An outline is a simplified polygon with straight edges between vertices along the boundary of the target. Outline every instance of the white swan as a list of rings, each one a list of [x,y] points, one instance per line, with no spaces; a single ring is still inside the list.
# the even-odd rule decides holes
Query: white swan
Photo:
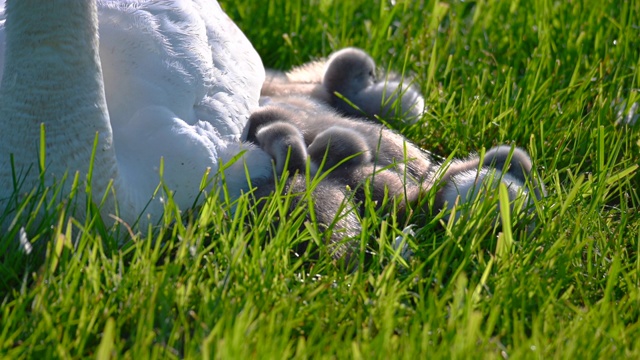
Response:
[[[30,191],[38,182],[38,145],[40,137],[39,123],[45,123],[47,144],[46,165],[47,185],[78,170],[83,180],[88,170],[95,134],[99,135],[92,186],[95,199],[100,199],[112,180],[115,197],[109,196],[102,216],[119,211],[118,216],[128,222],[133,222],[144,212],[144,217],[155,221],[163,211],[162,198],[150,199],[160,181],[159,166],[163,157],[165,183],[174,193],[174,201],[183,209],[192,206],[199,192],[202,178],[209,167],[214,175],[221,165],[246,150],[242,159],[224,171],[229,192],[233,197],[248,187],[244,164],[250,169],[253,185],[271,177],[272,170],[269,156],[257,147],[240,143],[239,136],[251,112],[257,108],[264,72],[261,60],[247,39],[214,0],[170,1],[152,0],[7,0],[0,24],[0,172],[0,209],[5,207],[14,190],[14,179],[10,162],[12,155],[16,171],[25,179],[21,192]]]

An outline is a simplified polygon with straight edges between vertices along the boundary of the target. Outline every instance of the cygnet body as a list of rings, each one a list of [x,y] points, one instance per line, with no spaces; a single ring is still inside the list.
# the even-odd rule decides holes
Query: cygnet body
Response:
[[[531,160],[524,150],[503,146],[490,149],[486,154],[481,166],[479,156],[473,156],[468,159],[455,159],[444,168],[432,159],[430,155],[400,135],[381,125],[342,116],[324,105],[304,97],[287,97],[280,99],[274,99],[269,105],[253,113],[249,120],[244,136],[249,142],[255,137],[254,133],[274,122],[287,122],[293,125],[297,134],[302,134],[302,139],[307,147],[303,156],[309,155],[316,169],[324,162],[324,171],[334,168],[328,176],[351,187],[368,179],[379,177],[388,195],[408,196],[408,203],[417,203],[419,195],[435,185],[441,187],[435,196],[438,210],[446,206],[452,207],[459,195],[463,201],[472,201],[489,170],[498,172],[495,178],[508,184],[512,200],[522,191],[527,194],[529,189],[524,186],[526,180],[531,178]],[[534,184],[534,196],[540,198],[544,192],[542,185]],[[379,195],[384,195],[384,191],[377,191]],[[260,147],[267,146],[261,142]]]
[[[273,97],[307,95],[316,100],[326,103],[345,115],[374,119],[378,116],[384,118],[395,117],[407,122],[417,121],[423,114],[425,106],[424,99],[418,90],[412,85],[410,79],[399,79],[393,75],[384,76],[379,81],[376,75],[377,71],[376,65],[372,58],[363,50],[355,48],[345,48],[334,53],[325,61],[314,61],[296,68],[286,73],[271,70],[267,70],[267,77],[261,92],[262,96]]]

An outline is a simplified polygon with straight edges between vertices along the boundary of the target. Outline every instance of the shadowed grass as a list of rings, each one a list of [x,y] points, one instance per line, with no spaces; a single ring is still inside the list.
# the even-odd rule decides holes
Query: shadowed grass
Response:
[[[197,214],[176,208],[167,197],[167,215],[157,229],[130,234],[122,224],[108,229],[100,221],[75,221],[68,204],[85,202],[84,193],[78,192],[73,199],[59,199],[55,189],[34,191],[32,198],[18,203],[22,218],[0,241],[0,355],[10,358],[92,357],[157,358],[427,358],[640,358],[640,257],[640,196],[640,124],[623,124],[618,113],[625,115],[639,99],[640,79],[640,1],[550,0],[490,1],[242,1],[221,1],[222,6],[247,34],[269,68],[287,69],[346,46],[364,47],[381,66],[412,75],[425,96],[428,110],[420,123],[405,126],[391,121],[395,129],[438,156],[463,156],[497,144],[512,143],[528,149],[550,196],[534,204],[535,224],[524,216],[511,216],[511,235],[495,227],[496,200],[472,204],[473,215],[464,215],[459,223],[442,223],[440,214],[415,214],[415,235],[405,234],[393,215],[377,213],[372,203],[365,204],[361,249],[369,248],[368,259],[352,272],[338,267],[328,255],[319,227],[307,220],[306,200],[290,215],[287,194],[266,199],[261,208],[252,205],[250,193],[231,203],[220,189],[218,198],[210,196]],[[27,227],[29,240],[46,255],[22,256],[16,243],[21,225]],[[403,235],[415,255],[409,264],[402,262],[392,244]],[[291,254],[296,245],[309,241],[319,248],[319,259]],[[42,226],[33,221],[38,206],[47,207]]]

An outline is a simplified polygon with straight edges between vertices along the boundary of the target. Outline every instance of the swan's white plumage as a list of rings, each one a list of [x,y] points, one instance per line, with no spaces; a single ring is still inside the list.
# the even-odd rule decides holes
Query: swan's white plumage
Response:
[[[64,110],[81,105],[100,107],[100,93],[93,105],[87,100],[53,99],[62,103],[60,107],[47,104],[48,110],[34,111],[42,117],[31,124],[11,119],[28,117],[11,109],[13,105],[4,103],[0,109],[0,132],[15,131],[26,137],[20,144],[0,134],[0,205],[12,193],[11,174],[6,170],[10,153],[19,153],[15,165],[25,169],[37,163],[37,129],[25,129],[43,121],[47,129],[47,141],[52,135],[63,139],[49,144],[47,156],[53,170],[87,171],[86,156],[68,157],[59,155],[71,151],[59,144],[66,142],[71,147],[86,148],[87,137],[96,123],[101,135],[101,148],[106,154],[106,165],[97,164],[95,178],[113,178],[120,216],[131,223],[144,209],[154,220],[161,213],[163,204],[157,199],[147,205],[160,180],[158,172],[161,156],[164,160],[164,182],[175,192],[174,199],[181,208],[190,207],[198,194],[202,176],[209,167],[214,174],[220,165],[246,150],[244,159],[224,171],[230,194],[237,195],[247,187],[244,164],[250,169],[255,182],[271,176],[271,167],[268,155],[253,146],[240,143],[239,136],[251,112],[257,108],[261,85],[264,80],[264,69],[260,59],[248,40],[214,0],[171,1],[151,0],[99,0],[97,4],[99,24],[99,53],[104,83],[104,94],[108,115],[78,122],[68,121],[63,125],[56,119],[68,117]],[[0,26],[0,69],[5,69],[6,18],[11,16],[3,11]],[[47,8],[49,0],[33,0],[33,12]],[[25,192],[37,181],[37,174],[31,171]],[[66,0],[58,5],[75,6],[82,0]],[[55,10],[58,17],[78,15]],[[66,81],[76,85],[81,81],[70,76]],[[100,183],[96,190],[103,191],[107,183]],[[9,91],[7,81],[3,81],[4,93]],[[48,61],[56,62],[55,54]],[[30,79],[37,86],[40,80]],[[0,70],[0,80],[6,75]],[[105,211],[114,211],[112,206]]]
[[[217,3],[211,0],[191,1],[167,1],[112,0],[98,2],[100,27],[100,54],[105,81],[105,91],[115,132],[121,121],[126,122],[132,118],[138,110],[146,106],[160,105],[169,109],[190,125],[196,125],[198,120],[209,122],[217,129],[222,137],[235,139],[240,132],[250,112],[256,108],[260,90],[264,77],[264,70],[261,62],[252,46],[232,21],[222,11]]]

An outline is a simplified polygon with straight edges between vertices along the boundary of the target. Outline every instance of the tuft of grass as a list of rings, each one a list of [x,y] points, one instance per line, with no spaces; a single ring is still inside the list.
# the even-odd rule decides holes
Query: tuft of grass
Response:
[[[95,216],[97,209],[85,205],[86,193],[77,190],[85,180],[70,175],[66,179],[74,190],[69,198],[60,198],[60,188],[39,188],[18,199],[0,213],[0,219],[17,218],[9,231],[0,235],[0,357],[15,358],[198,358],[454,358],[639,358],[640,329],[640,196],[640,125],[624,124],[623,118],[640,98],[639,48],[640,2],[607,0],[436,1],[226,0],[220,3],[251,39],[267,67],[287,69],[346,46],[364,47],[382,66],[408,73],[425,95],[428,111],[418,124],[395,129],[439,157],[462,156],[502,143],[516,144],[528,150],[550,195],[532,206],[536,221],[501,210],[509,231],[495,227],[499,195],[471,205],[458,222],[443,223],[442,214],[415,214],[412,236],[391,214],[377,213],[372,203],[364,206],[361,263],[353,272],[336,265],[323,245],[321,228],[307,220],[308,202],[303,201],[290,213],[291,194],[280,194],[285,183],[279,181],[276,193],[255,206],[250,192],[231,203],[223,188],[206,198],[198,213],[176,208],[168,195],[166,216],[157,227],[132,232],[120,223],[109,229]],[[403,262],[392,245],[400,236],[415,253],[410,263]],[[320,256],[294,255],[292,249],[305,241],[316,245]],[[19,251],[19,240],[27,235],[37,252],[28,256]],[[86,221],[77,221],[73,209],[86,209]]]

